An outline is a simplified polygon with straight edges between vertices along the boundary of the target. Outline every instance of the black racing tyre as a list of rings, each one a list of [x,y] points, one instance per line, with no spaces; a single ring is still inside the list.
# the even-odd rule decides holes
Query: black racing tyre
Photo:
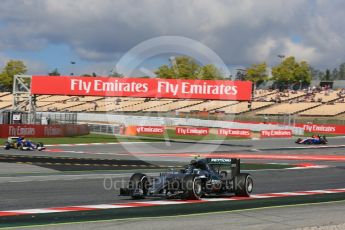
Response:
[[[320,139],[320,143],[323,144],[327,144],[327,140],[325,136],[324,136]]]
[[[300,138],[299,138],[294,142],[298,144],[299,144],[302,139]]]
[[[4,148],[5,150],[9,150],[10,148],[10,143],[9,142],[5,142]]]
[[[182,187],[185,192],[185,196],[184,198],[193,200],[197,200],[200,199],[203,194],[203,188],[201,179],[196,175],[187,175],[183,178],[183,182]]]
[[[251,192],[253,191],[253,187],[254,185],[253,180],[250,174],[245,173],[241,173],[235,178],[234,183],[235,181],[235,195],[238,196],[249,197]]]
[[[144,199],[148,192],[149,182],[149,181],[146,175],[141,173],[134,173],[131,177],[129,183],[129,189],[133,191],[140,189],[143,191],[142,195],[132,195],[132,198],[137,199]]]
[[[38,142],[36,145],[36,149],[39,151],[42,151],[44,148],[44,144],[42,142]]]
[[[23,146],[24,148],[23,144],[18,144],[17,147],[19,150],[23,150]]]

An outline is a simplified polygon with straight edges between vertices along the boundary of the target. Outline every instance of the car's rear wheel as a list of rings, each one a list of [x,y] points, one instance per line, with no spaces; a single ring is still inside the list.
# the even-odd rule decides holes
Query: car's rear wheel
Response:
[[[129,188],[132,192],[133,190],[132,198],[137,199],[144,199],[148,192],[149,183],[148,179],[146,175],[141,173],[136,173],[132,175],[129,182]]]
[[[20,150],[24,150],[24,148],[23,144],[17,144],[17,148]]]
[[[10,148],[10,143],[9,142],[5,142],[4,148],[5,150],[9,150]]]
[[[40,151],[44,149],[44,144],[42,142],[38,142],[36,146],[36,149]]]
[[[240,173],[235,179],[235,194],[236,196],[240,196],[249,197],[253,190],[253,186],[254,186],[253,180],[250,174],[244,173]]]
[[[202,183],[201,179],[196,175],[188,175],[183,178],[183,188],[185,192],[185,198],[195,200],[200,199],[203,194],[203,190]]]

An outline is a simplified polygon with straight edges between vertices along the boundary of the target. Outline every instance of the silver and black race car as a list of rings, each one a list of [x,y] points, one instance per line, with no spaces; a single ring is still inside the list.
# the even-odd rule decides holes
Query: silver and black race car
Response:
[[[158,197],[178,199],[200,199],[201,197],[225,195],[232,194],[248,197],[253,190],[253,180],[250,174],[240,172],[240,159],[214,158],[204,158],[206,159],[193,160],[181,170],[162,173],[158,176],[154,177],[150,177],[141,173],[134,173],[129,180],[128,188],[120,188],[120,195],[129,196],[135,199],[141,199],[147,197]]]

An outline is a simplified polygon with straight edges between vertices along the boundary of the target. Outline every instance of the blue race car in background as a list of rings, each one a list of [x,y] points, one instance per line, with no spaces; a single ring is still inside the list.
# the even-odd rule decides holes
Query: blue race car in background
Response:
[[[298,138],[295,142],[295,143],[300,144],[327,144],[328,142],[328,141],[325,136],[322,137],[318,135],[316,137],[316,135],[309,138],[307,138],[301,139],[303,138]]]
[[[45,149],[44,145],[42,142],[34,143],[28,140],[27,140],[23,137],[8,137],[8,138],[4,145],[4,149],[7,150],[12,149],[16,149],[20,150],[29,151],[36,150],[41,151]]]

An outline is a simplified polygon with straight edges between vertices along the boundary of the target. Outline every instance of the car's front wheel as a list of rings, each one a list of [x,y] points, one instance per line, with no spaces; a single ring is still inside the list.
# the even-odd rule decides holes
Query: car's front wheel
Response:
[[[132,192],[133,190],[132,198],[137,199],[144,199],[148,192],[149,182],[149,181],[146,175],[141,173],[136,173],[132,175],[129,182],[129,188]]]

